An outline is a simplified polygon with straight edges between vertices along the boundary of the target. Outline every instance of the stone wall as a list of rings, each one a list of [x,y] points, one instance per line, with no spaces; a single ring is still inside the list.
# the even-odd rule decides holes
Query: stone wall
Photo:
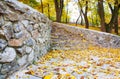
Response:
[[[39,57],[45,54],[50,47],[50,36],[51,28],[50,26],[51,22],[47,17],[33,9],[28,6],[21,3],[15,0],[6,0],[4,1],[0,1],[0,79],[3,79],[8,75],[19,69],[24,67],[30,64],[39,59]]]
[[[64,24],[54,22],[52,25],[52,45],[53,49],[66,49],[64,50],[71,49],[84,49],[89,47],[87,46],[93,45],[97,46],[106,47],[111,48],[109,47],[116,48],[120,48],[120,36],[115,35],[107,33],[97,31],[91,30],[86,29],[77,27],[71,26]]]

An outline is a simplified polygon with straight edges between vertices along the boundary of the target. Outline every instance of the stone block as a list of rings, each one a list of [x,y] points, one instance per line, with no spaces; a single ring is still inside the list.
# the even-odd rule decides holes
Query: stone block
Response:
[[[28,26],[29,22],[28,20],[22,20],[21,22],[26,28]]]
[[[12,62],[16,57],[16,53],[15,49],[10,47],[6,47],[4,51],[2,52],[4,53],[0,53],[0,62],[3,63]]]
[[[10,14],[6,17],[9,18],[10,21],[18,21],[20,16],[18,14],[14,13],[8,13]]]
[[[29,38],[26,42],[26,45],[31,46],[35,45],[35,40],[33,38]]]
[[[3,64],[2,67],[1,72],[2,74],[6,74],[10,71],[11,67],[10,63],[6,63],[8,64]]]
[[[19,55],[20,53],[20,57],[21,56],[25,55],[25,48],[23,47],[19,48],[16,49],[16,50]]]
[[[33,30],[33,26],[32,25],[28,25],[27,30],[27,31],[32,32]]]
[[[28,56],[28,62],[32,63],[33,59],[34,61],[34,55],[35,53],[32,49],[32,51]]]
[[[5,21],[4,20],[2,16],[0,16],[0,27],[2,27],[3,26]]]
[[[15,37],[13,36],[14,34],[13,35],[12,23],[11,22],[7,22],[4,26],[2,26],[3,31],[7,40],[12,39],[10,38]]]
[[[9,46],[18,47],[23,45],[23,41],[20,39],[10,39],[8,42],[8,44]]]
[[[17,63],[18,61],[19,66],[23,66],[24,65],[28,62],[27,59],[27,55],[25,55],[19,59],[18,59]]]
[[[16,35],[13,36],[17,39],[22,38],[23,34],[23,31],[21,31],[17,33],[13,33]]]
[[[30,53],[33,51],[32,47],[26,46],[25,47],[25,52],[29,54]]]
[[[38,38],[40,34],[37,29],[33,31],[32,30],[32,35],[34,39],[37,39]]]
[[[19,24],[14,24],[13,27],[15,33],[19,32],[23,29],[21,29],[21,25]]]
[[[35,29],[39,28],[39,24],[35,24],[34,26],[34,30]]]
[[[0,39],[0,51],[4,49],[7,45],[7,41],[3,39]]]

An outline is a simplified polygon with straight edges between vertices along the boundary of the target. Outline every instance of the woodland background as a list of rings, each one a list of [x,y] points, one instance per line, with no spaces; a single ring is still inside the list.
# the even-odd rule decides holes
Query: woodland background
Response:
[[[46,15],[50,19],[53,21],[60,22],[68,24],[77,26],[82,27],[89,29],[89,28],[92,29],[105,32],[112,33],[119,35],[120,35],[120,0],[18,0],[36,9]],[[71,19],[72,15],[75,19],[71,21]],[[79,13],[74,12],[76,9]],[[77,8],[74,8],[74,6],[77,6]],[[73,5],[70,5],[71,4]],[[74,15],[76,16],[73,16]]]

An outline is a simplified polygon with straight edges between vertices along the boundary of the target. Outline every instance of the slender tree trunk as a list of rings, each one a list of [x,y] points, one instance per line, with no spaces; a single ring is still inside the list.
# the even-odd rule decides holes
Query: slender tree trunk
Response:
[[[64,0],[59,0],[61,1],[55,0],[54,0],[56,13],[56,20],[57,22],[61,22],[62,12],[64,4]]]
[[[50,11],[49,2],[48,5],[48,17],[50,20]]]
[[[79,19],[81,15],[79,15],[76,21],[76,26],[77,26]]]
[[[89,23],[87,15],[84,15],[85,21],[85,28],[89,28]]]
[[[44,1],[40,0],[41,4],[41,12],[44,13],[43,6],[43,2]]]
[[[101,31],[105,32],[106,31],[105,26],[105,22],[104,13],[103,0],[98,0],[98,13],[100,17],[100,19]]]
[[[85,12],[86,13],[83,12],[80,2],[78,2],[81,8],[81,11],[84,17],[85,23],[85,28],[89,28],[89,23],[87,15],[88,9],[88,1],[86,1]]]
[[[67,1],[67,6],[66,17],[66,24],[68,21],[68,16],[67,18],[68,14],[68,0]]]
[[[81,19],[81,23],[79,24],[83,25],[83,21],[82,12],[80,12]]]
[[[116,35],[117,34],[119,34],[118,29],[118,19],[117,17],[115,20],[115,26],[114,27]],[[118,15],[116,16],[118,17]]]
[[[89,23],[87,15],[88,9],[88,1],[86,1],[86,5],[85,12],[85,20],[86,28],[89,28]]]
[[[98,27],[98,22],[97,17],[96,20],[96,24]],[[96,12],[96,17],[98,16]]]

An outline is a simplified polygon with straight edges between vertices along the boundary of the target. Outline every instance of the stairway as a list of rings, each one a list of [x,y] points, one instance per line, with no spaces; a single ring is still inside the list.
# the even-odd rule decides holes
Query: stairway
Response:
[[[68,30],[67,30],[64,28],[62,28],[66,26],[65,25],[61,27],[60,26],[58,23],[53,23],[52,27],[52,31],[51,36],[52,42],[51,47],[52,45],[52,49],[67,50],[71,50],[82,49],[86,49],[87,48],[89,43],[87,41],[82,34],[76,34],[72,33]]]

